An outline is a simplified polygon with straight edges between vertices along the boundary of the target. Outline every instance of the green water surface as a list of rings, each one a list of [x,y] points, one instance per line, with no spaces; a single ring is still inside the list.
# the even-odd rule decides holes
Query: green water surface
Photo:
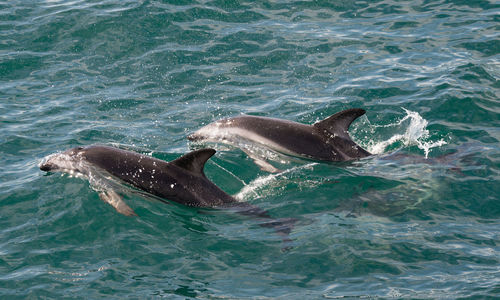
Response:
[[[411,1],[147,1],[15,0],[0,3],[0,299],[125,299],[175,298],[212,299],[316,299],[341,297],[422,298],[497,298],[500,294],[500,44],[499,37],[500,5],[494,1],[471,0]],[[368,112],[353,124],[350,135],[362,146],[378,153],[372,157],[348,164],[278,161],[282,173],[270,174],[262,170],[240,149],[216,145],[218,152],[206,165],[205,175],[231,195],[267,210],[272,217],[298,219],[290,235],[293,247],[284,252],[282,238],[253,219],[226,211],[209,211],[158,202],[136,194],[123,195],[139,217],[124,217],[103,201],[84,179],[41,172],[37,164],[47,155],[73,147],[98,143],[121,145],[169,161],[192,149],[185,137],[211,121],[244,113],[285,119],[310,124],[353,106]]]

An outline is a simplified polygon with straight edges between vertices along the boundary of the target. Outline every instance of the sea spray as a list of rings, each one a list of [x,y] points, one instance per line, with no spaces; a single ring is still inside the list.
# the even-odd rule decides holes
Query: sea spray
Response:
[[[318,164],[319,163],[309,163],[304,165],[291,168],[275,174],[270,174],[265,176],[261,176],[257,178],[248,184],[245,185],[238,194],[233,197],[239,201],[243,201],[248,200],[248,197],[252,195],[257,197],[260,194],[256,191],[265,187],[268,187],[279,180],[279,178],[286,176],[286,175],[302,169],[309,169]]]
[[[399,142],[403,143],[404,146],[410,146],[415,145],[425,153],[425,157],[427,158],[429,153],[432,148],[439,147],[447,143],[442,139],[437,141],[429,141],[430,135],[427,129],[428,121],[421,117],[419,113],[402,108],[406,112],[406,116],[397,122],[385,125],[371,125],[373,129],[380,128],[397,128],[403,125],[409,119],[409,123],[404,133],[396,133],[386,140],[369,142],[366,149],[373,154],[383,154],[389,146]]]

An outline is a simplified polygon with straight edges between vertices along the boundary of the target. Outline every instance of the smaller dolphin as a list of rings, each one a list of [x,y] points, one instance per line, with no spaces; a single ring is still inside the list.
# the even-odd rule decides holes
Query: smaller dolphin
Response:
[[[255,155],[245,147],[249,144],[256,144],[283,154],[315,160],[336,162],[354,160],[372,155],[355,143],[350,137],[348,131],[350,124],[359,117],[366,113],[364,109],[354,108],[339,112],[327,118],[312,125],[308,125],[280,119],[246,115],[220,120],[205,126],[188,136],[188,140],[204,142],[221,142],[242,148],[255,162],[265,170],[275,172],[276,168]]]

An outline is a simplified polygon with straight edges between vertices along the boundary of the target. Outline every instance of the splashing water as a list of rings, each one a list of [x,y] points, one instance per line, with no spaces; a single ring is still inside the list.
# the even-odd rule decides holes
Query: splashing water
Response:
[[[260,193],[257,193],[257,190],[261,189],[267,186],[269,186],[278,181],[278,179],[286,175],[299,170],[304,169],[308,169],[318,164],[319,163],[308,163],[308,164],[291,168],[275,174],[270,174],[265,176],[261,176],[257,178],[248,184],[245,185],[238,194],[233,197],[239,201],[243,201],[248,200],[249,196],[253,195],[258,197]],[[316,185],[311,181],[306,182],[311,185]]]
[[[406,116],[396,123],[385,125],[374,125],[374,127],[396,127],[402,125],[408,118],[410,122],[404,134],[395,134],[387,140],[379,142],[372,142],[372,144],[367,147],[369,152],[376,154],[380,154],[384,152],[387,147],[397,142],[401,142],[406,146],[416,145],[420,149],[424,151],[426,159],[429,153],[432,148],[439,147],[447,143],[442,139],[438,141],[426,141],[429,137],[429,132],[426,128],[429,122],[421,117],[418,112],[415,112],[402,108],[406,112]]]

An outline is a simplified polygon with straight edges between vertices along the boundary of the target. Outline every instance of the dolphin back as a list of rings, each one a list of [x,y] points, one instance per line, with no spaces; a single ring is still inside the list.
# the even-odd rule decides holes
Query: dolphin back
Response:
[[[170,163],[182,168],[195,174],[200,176],[205,177],[205,175],[203,171],[206,161],[215,154],[216,151],[214,149],[206,148],[207,149],[202,149],[191,152],[171,162]]]
[[[347,160],[369,156],[372,154],[370,153],[355,143],[351,138],[348,131],[351,123],[359,117],[365,114],[365,110],[358,108],[354,108],[352,109],[348,109],[337,113],[313,125],[321,135],[326,136],[328,141],[334,142],[339,151],[343,155],[343,160]]]
[[[365,114],[365,110],[357,108],[349,109],[337,113],[325,119],[314,124],[313,126],[322,131],[326,131],[332,134],[351,139],[348,134],[348,130],[352,122],[359,117]]]

